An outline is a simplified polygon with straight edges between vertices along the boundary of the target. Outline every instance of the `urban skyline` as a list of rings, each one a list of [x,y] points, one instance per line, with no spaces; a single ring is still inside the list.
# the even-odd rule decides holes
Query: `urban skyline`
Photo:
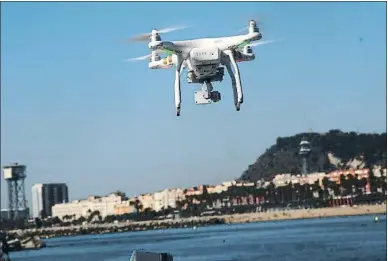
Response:
[[[296,183],[301,183],[314,181],[325,176],[330,177],[331,180],[338,182],[340,173],[346,173],[367,175],[369,169],[357,169],[343,170],[337,170],[329,173],[321,172],[302,174],[304,173],[293,175],[286,173],[278,173],[272,180],[275,186],[283,186],[289,182]],[[66,189],[65,196],[58,201],[54,199],[55,203],[51,204],[52,206],[61,201],[65,201],[66,203],[80,201],[84,200],[85,198],[96,197],[101,197],[101,192],[92,193],[82,197],[71,199],[70,194],[68,192],[68,187],[66,183],[55,183],[47,182],[45,183],[40,183],[34,184],[31,188],[31,202],[27,206],[30,210],[30,215],[34,217],[40,216],[36,213],[42,210],[42,202],[37,203],[38,201],[42,201],[42,188],[48,186],[64,186]],[[126,191],[123,192],[131,198],[135,198],[160,192],[160,191],[173,190],[186,190],[201,186],[216,187],[222,184],[228,186],[237,182],[233,180],[231,181],[224,181],[215,185],[209,184],[198,184],[186,187],[163,188],[154,192],[147,191],[142,193],[133,193]],[[373,171],[377,176],[380,175],[380,169],[384,170],[385,176],[387,170],[382,168],[375,168]],[[270,181],[258,181],[258,183],[268,185]],[[114,192],[110,191],[105,191],[105,196]],[[40,199],[34,198],[34,194],[39,194]],[[36,205],[39,205],[40,210],[36,211]],[[2,210],[9,210],[7,208],[2,207]],[[117,189],[113,191],[122,191],[124,190]],[[250,182],[242,182],[245,183],[254,183]],[[27,192],[26,196],[30,194]],[[51,195],[46,197],[52,197]]]
[[[109,215],[118,215],[135,212],[135,207],[130,203],[138,200],[142,203],[142,209],[150,209],[157,212],[169,208],[177,208],[176,202],[184,199],[188,196],[197,195],[202,195],[205,189],[209,194],[225,192],[232,186],[255,187],[266,187],[272,182],[277,187],[286,186],[288,183],[293,184],[308,184],[313,185],[317,180],[322,187],[322,181],[325,177],[331,181],[340,184],[340,175],[357,175],[358,179],[368,178],[369,174],[369,168],[363,169],[357,169],[337,170],[329,173],[319,172],[315,173],[291,175],[292,174],[278,174],[270,181],[247,182],[229,181],[222,182],[221,184],[210,185],[204,184],[188,188],[168,188],[158,191],[145,193],[138,195],[127,195],[124,197],[123,192],[113,192],[102,195],[91,195],[87,198],[74,200],[70,202],[53,206],[53,215],[61,218],[65,216],[74,215],[74,218],[84,217],[89,216],[91,212],[98,211],[103,218]],[[376,168],[372,170],[376,177],[387,176],[387,168]],[[366,193],[370,192],[369,182],[365,187]]]
[[[201,196],[205,191],[210,194],[226,192],[232,186],[245,187],[267,188],[271,183],[276,187],[283,187],[289,184],[305,184],[314,185],[317,181],[320,186],[324,187],[323,179],[326,178],[330,181],[338,184],[342,183],[341,176],[346,176],[351,175],[360,180],[364,179],[369,180],[370,169],[366,168],[358,169],[350,169],[338,170],[327,173],[320,172],[305,174],[299,174],[293,175],[285,173],[276,175],[272,180],[268,181],[249,182],[243,181],[227,181],[217,185],[201,184],[193,187],[185,188],[166,188],[162,190],[153,192],[149,192],[136,195],[131,195],[121,191],[111,192],[104,195],[90,195],[85,199],[78,199],[69,201],[68,186],[64,183],[43,183],[35,184],[31,189],[33,202],[29,212],[30,217],[35,217],[43,218],[53,216],[59,217],[61,219],[71,216],[74,219],[89,216],[97,211],[98,215],[104,218],[110,215],[118,215],[134,213],[137,209],[134,202],[139,201],[143,210],[148,209],[158,212],[168,208],[177,209],[177,203],[189,196]],[[372,171],[375,177],[387,176],[387,168],[376,167]],[[367,181],[364,193],[371,193],[369,182]],[[1,217],[8,217],[6,211],[2,210]]]

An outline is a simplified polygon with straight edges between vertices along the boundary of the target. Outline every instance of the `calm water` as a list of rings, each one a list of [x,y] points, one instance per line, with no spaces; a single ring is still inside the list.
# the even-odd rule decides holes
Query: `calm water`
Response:
[[[28,251],[10,254],[13,261],[104,261],[115,261],[128,260],[132,249],[138,248],[154,251],[164,251],[172,253],[177,261],[259,261],[290,260],[301,261],[308,260],[321,261],[336,260],[340,261],[351,260],[373,261],[386,260],[386,217],[382,215],[379,223],[373,223],[373,216],[365,216],[361,217],[352,217],[306,220],[267,222],[253,224],[227,225],[194,229],[181,229],[158,231],[151,231],[93,236],[83,236],[53,239],[47,241],[48,247],[38,251]]]

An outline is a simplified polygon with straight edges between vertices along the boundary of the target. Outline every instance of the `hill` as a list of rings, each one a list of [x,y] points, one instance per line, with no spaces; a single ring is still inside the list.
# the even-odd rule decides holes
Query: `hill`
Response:
[[[242,175],[238,180],[252,181],[272,179],[274,175],[282,173],[289,173],[294,174],[301,173],[301,159],[299,155],[300,143],[302,139],[308,140],[311,144],[311,152],[308,158],[309,168],[309,172],[329,172],[336,169],[369,167],[387,165],[387,137],[386,133],[376,134],[370,134],[351,132],[343,132],[339,130],[331,130],[325,134],[315,133],[302,133],[289,137],[278,137],[275,144],[265,151]]]

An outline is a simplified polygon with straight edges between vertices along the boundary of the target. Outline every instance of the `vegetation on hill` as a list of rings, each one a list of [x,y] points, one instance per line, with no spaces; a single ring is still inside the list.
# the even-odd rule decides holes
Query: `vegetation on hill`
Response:
[[[311,143],[311,152],[308,158],[309,172],[329,172],[334,170],[347,168],[346,164],[353,160],[358,160],[363,162],[366,167],[377,166],[386,166],[387,150],[387,137],[386,133],[376,134],[370,134],[351,132],[343,132],[339,130],[331,130],[325,134],[315,133],[302,133],[289,137],[278,137],[275,144],[265,151],[241,176],[239,180],[251,181],[255,181],[263,179],[272,179],[276,174],[285,173],[297,174],[301,172],[301,158],[299,154],[299,144],[303,138],[307,140]],[[332,153],[335,157],[341,161],[341,164],[335,165],[329,160],[328,153]]]

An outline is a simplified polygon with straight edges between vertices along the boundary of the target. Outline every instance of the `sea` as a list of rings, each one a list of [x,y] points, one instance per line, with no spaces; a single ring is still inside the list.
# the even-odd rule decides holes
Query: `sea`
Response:
[[[47,248],[39,250],[16,252],[11,253],[11,261],[128,261],[132,250],[137,249],[171,253],[176,261],[308,261],[380,261],[387,260],[387,224],[385,215],[379,215],[379,222],[374,222],[375,215],[368,216],[344,217],[299,220],[277,221],[244,224],[222,225],[205,227],[134,232],[99,235],[88,235],[58,238],[47,240]]]

